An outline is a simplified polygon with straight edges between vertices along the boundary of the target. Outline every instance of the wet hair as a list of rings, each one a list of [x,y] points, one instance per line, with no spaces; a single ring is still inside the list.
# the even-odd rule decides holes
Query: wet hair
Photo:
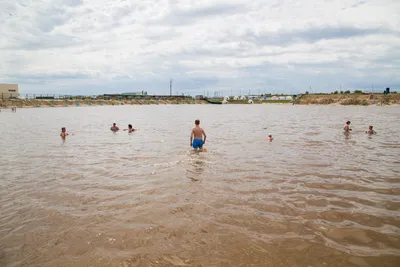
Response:
[[[347,120],[346,124],[350,124],[352,122],[348,121]]]
[[[62,127],[61,130],[63,131],[67,128],[64,127]]]
[[[195,120],[195,125],[199,125],[200,124],[200,120],[196,119],[198,120]]]
[[[130,124],[129,123],[128,128],[132,128],[132,125]]]
[[[373,127],[374,126],[370,125],[369,128],[372,129]]]
[[[113,125],[116,125],[116,123],[113,123]]]

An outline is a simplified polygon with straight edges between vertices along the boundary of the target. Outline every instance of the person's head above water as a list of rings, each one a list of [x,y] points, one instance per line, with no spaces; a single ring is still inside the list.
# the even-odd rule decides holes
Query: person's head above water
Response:
[[[132,129],[133,128],[131,124],[129,124],[128,127],[130,129]]]
[[[272,137],[272,136],[271,132],[268,136],[268,137]]]
[[[349,124],[352,122],[348,121],[346,123],[347,125],[351,125]]]
[[[66,130],[65,126],[64,128],[63,126],[61,129],[62,132],[65,132]]]
[[[369,129],[372,130],[373,128],[372,124],[371,126],[370,124]]]
[[[116,123],[113,123],[113,126],[116,126]]]
[[[200,120],[196,119],[198,120],[195,120],[195,125],[199,125],[200,124]]]

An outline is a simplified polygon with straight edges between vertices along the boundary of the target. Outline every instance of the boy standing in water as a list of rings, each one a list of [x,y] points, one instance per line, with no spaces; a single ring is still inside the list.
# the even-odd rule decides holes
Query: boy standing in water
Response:
[[[344,130],[345,134],[349,134],[351,130],[353,129],[349,128],[351,122],[349,121],[347,121],[344,127]]]
[[[70,135],[66,132],[66,128],[64,127],[62,127],[60,135],[63,140],[65,140],[66,136]]]
[[[191,132],[190,142],[190,146],[192,146],[194,150],[199,150],[197,149],[203,150],[203,145],[206,141],[206,134],[203,128],[200,127],[200,120],[195,120],[195,128],[194,126]],[[204,142],[202,138],[204,134]],[[193,139],[194,136],[194,141]]]
[[[119,127],[115,124],[117,123],[113,123],[113,126],[109,129],[114,132],[115,132],[119,131]]]

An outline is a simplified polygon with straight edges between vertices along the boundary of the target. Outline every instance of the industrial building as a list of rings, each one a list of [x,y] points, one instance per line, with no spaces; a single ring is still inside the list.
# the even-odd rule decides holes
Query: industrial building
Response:
[[[0,99],[17,98],[18,96],[18,84],[0,84]]]

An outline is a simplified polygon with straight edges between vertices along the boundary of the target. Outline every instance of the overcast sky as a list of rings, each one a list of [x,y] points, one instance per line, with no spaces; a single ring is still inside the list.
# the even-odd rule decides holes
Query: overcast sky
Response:
[[[382,91],[385,87],[400,88],[400,0],[184,0],[0,0],[0,83],[19,83],[21,92],[80,94],[119,93],[145,90],[152,94],[169,94],[169,79],[173,78],[173,93],[190,94],[219,91],[230,94],[265,92],[296,93],[307,91],[330,92],[338,88],[363,88],[370,91],[373,84],[376,91]]]

